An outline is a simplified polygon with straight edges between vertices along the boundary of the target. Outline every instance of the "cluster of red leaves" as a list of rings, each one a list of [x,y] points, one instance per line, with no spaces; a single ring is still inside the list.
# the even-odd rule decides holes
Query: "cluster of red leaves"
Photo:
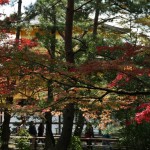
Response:
[[[8,93],[7,82],[3,80],[0,80],[0,94],[2,95]]]
[[[114,70],[116,69],[117,71],[117,67],[116,62],[98,61],[100,60],[91,60],[93,61],[89,61],[89,62],[82,65],[78,68],[78,71],[85,74],[89,74],[95,72],[105,72],[109,70]]]
[[[140,110],[144,108],[144,110],[136,114],[135,119],[135,121],[139,124],[141,124],[144,120],[146,122],[150,122],[150,103],[145,103],[141,104],[138,108],[137,106],[137,110]]]
[[[3,5],[9,3],[9,0],[0,0],[0,5]]]
[[[19,40],[16,40],[16,44],[18,45],[18,49],[21,50],[22,50],[26,47],[31,48],[37,46],[38,44],[36,40],[32,40],[23,38]]]
[[[16,21],[17,20],[17,16],[13,15],[15,16],[6,17],[4,20],[5,24],[7,24],[7,25]]]
[[[15,82],[10,82],[5,78],[1,77],[0,80],[0,94],[2,95],[9,94],[13,91],[15,84]]]
[[[116,87],[114,86],[121,85],[117,83],[122,80],[124,79],[127,83],[129,80],[129,78],[127,77],[128,76],[122,73],[118,73],[115,79],[110,83],[108,85],[109,88]]]
[[[136,50],[138,50],[142,48],[142,46],[136,46],[129,43],[124,43],[123,45],[115,46],[99,46],[95,49],[97,49],[97,53],[100,54],[101,54],[102,51],[106,51],[107,50],[112,51],[110,52],[121,50],[119,51],[124,51],[124,55],[120,58],[123,59],[129,58],[129,56],[131,56],[135,54],[136,52]]]
[[[128,126],[132,124],[134,122],[131,120],[126,120],[125,123],[126,126]]]

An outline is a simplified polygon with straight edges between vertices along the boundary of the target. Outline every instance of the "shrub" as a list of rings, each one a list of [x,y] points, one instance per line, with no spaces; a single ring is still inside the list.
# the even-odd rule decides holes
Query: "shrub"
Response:
[[[71,143],[69,147],[69,150],[82,150],[82,146],[80,138],[77,136],[73,136],[71,139]]]
[[[16,139],[15,143],[16,141],[16,147],[20,149],[18,150],[30,150],[30,146],[29,139],[30,135],[27,131],[26,129],[20,129],[18,133],[18,136],[21,136],[21,138]]]
[[[149,149],[150,145],[150,124],[145,122],[146,123],[141,124],[133,123],[121,129],[120,133],[120,137],[121,145],[123,145],[129,147],[130,149],[139,150],[143,149],[144,150]]]

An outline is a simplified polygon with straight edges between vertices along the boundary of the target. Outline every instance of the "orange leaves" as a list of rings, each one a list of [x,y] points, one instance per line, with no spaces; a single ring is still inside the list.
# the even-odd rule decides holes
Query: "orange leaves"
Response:
[[[47,109],[43,109],[42,112],[43,113],[50,112],[51,109],[49,108],[45,108]]]
[[[104,109],[102,112],[102,114],[100,116],[101,120],[99,126],[100,129],[102,130],[106,128],[107,124],[108,124],[112,122],[111,115],[111,111],[109,110]]]
[[[51,114],[55,116],[58,116],[62,115],[62,112],[58,111],[52,111]]]
[[[19,51],[20,50],[24,50],[22,49],[27,47],[31,48],[37,46],[38,44],[36,41],[24,38],[23,38],[18,41],[16,41],[16,43],[18,46]]]
[[[118,106],[119,104],[120,109],[126,109],[131,108],[130,105],[134,103],[137,99],[137,96],[123,96],[121,97],[122,96],[118,97],[117,102]]]
[[[88,109],[84,108],[85,113],[84,111],[83,113],[83,117],[87,120],[85,121],[89,121],[91,119],[96,119],[98,117],[95,111],[89,111]],[[85,112],[85,110],[86,110],[86,111]]]

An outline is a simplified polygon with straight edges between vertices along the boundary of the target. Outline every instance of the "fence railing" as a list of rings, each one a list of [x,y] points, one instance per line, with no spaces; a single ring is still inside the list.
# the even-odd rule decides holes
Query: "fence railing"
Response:
[[[88,148],[91,147],[95,149],[98,148],[114,148],[114,146],[116,150],[118,146],[118,150],[120,148],[118,142],[119,144],[119,139],[117,138],[104,138],[100,136],[98,137],[90,138],[82,137],[80,138],[82,143],[82,145],[84,148]],[[19,136],[10,136],[10,143],[9,143],[11,146],[12,147],[15,149],[16,149],[16,146],[15,139],[26,138],[30,139],[29,140],[30,145],[31,144],[35,144],[34,149],[32,150],[39,150],[43,148],[44,150],[43,146],[44,148],[45,142],[44,144],[45,137],[35,137],[29,136],[31,137]],[[53,137],[56,138],[54,139],[58,140],[60,136],[58,135]],[[38,143],[38,140],[43,140],[43,142]],[[31,140],[34,139],[35,143],[32,143]]]

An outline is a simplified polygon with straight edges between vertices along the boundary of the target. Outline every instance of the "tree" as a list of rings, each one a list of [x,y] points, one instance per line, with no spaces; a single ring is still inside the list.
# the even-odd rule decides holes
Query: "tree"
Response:
[[[1,140],[2,138],[2,143],[5,143],[3,144],[2,145],[2,149],[7,149],[8,147],[8,143],[9,139],[10,131],[9,125],[11,117],[11,113],[10,115],[7,109],[4,111],[4,120],[2,128],[2,133]],[[15,16],[11,16],[10,22],[13,21],[13,18],[17,20],[18,24],[19,23],[21,16],[21,8],[22,0],[19,0],[18,3],[18,14],[16,19]],[[13,102],[13,96],[11,95],[7,97],[6,98],[6,104],[9,103],[7,104],[12,104]],[[16,33],[16,40],[19,40],[20,36],[20,28],[18,25]],[[12,84],[7,86],[12,86],[10,90],[12,91],[14,85],[16,81],[14,80],[15,81],[10,81],[10,83],[9,82],[9,76],[7,79],[8,84],[10,84]],[[7,142],[4,141],[6,141],[5,138],[6,136],[7,138]],[[7,131],[9,132],[6,132]]]

